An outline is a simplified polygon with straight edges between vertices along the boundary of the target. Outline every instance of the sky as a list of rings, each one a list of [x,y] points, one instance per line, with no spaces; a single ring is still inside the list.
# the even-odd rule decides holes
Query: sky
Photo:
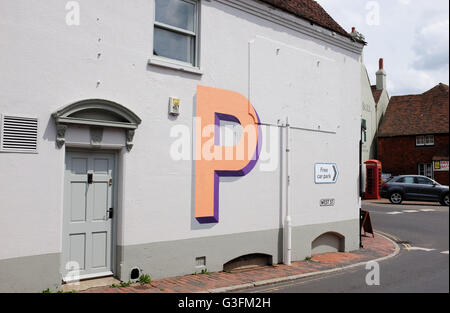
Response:
[[[356,27],[357,31],[363,34],[368,44],[364,49],[364,61],[370,77],[371,83],[375,85],[375,73],[378,68],[378,61],[380,57],[384,58],[384,67],[387,73],[387,87],[390,96],[422,93],[430,89],[439,83],[449,84],[449,0],[381,0],[377,1],[361,0],[316,0],[344,29],[350,32],[352,27]]]

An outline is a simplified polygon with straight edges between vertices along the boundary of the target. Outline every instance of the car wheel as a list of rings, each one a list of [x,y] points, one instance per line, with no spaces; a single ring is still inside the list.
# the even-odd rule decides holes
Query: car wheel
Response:
[[[403,200],[403,197],[401,193],[399,192],[395,192],[391,193],[391,194],[389,199],[391,203],[396,204],[401,204]]]
[[[449,206],[449,194],[447,194],[442,198],[441,202],[440,200],[441,205],[445,206]]]

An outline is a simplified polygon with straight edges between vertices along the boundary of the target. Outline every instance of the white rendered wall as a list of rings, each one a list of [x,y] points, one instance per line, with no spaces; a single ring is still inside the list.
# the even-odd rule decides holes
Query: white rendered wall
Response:
[[[277,132],[276,121],[291,114],[293,126],[331,130],[333,135],[293,131],[293,150],[296,159],[293,163],[293,187],[302,191],[293,197],[293,226],[358,219],[357,204],[358,145],[361,108],[359,54],[350,52],[215,1],[203,1],[201,13],[201,62],[203,76],[147,65],[152,53],[153,0],[81,0],[81,26],[67,26],[65,22],[65,2],[57,0],[38,1],[10,0],[0,2],[0,12],[5,12],[0,22],[0,113],[36,116],[40,122],[39,155],[0,154],[0,176],[1,204],[0,239],[0,259],[61,251],[61,227],[64,150],[55,148],[55,127],[50,115],[62,106],[85,99],[102,98],[122,104],[142,118],[142,123],[136,133],[133,151],[121,154],[119,209],[119,245],[129,245],[279,228],[282,222],[280,207],[280,167],[268,172],[260,170],[259,164],[246,177],[220,182],[220,220],[219,224],[199,225],[193,217],[192,196],[192,161],[173,161],[168,154],[174,139],[169,137],[172,126],[183,124],[191,129],[197,84],[236,91],[249,98],[264,123],[273,125],[262,127]],[[315,161],[338,163],[340,172],[339,184],[322,188],[314,185],[312,172]],[[181,115],[175,120],[169,118],[167,112],[168,100],[171,95],[181,98]],[[318,198],[335,196],[337,200],[336,207],[323,210],[317,208]],[[277,59],[277,76],[270,75],[274,67],[265,63],[274,58],[274,41],[280,44],[281,58]],[[280,95],[281,103],[260,94],[262,90],[269,90],[272,95]],[[286,87],[303,67],[306,76]],[[256,49],[249,52],[249,45]]]
[[[366,67],[362,63],[361,68],[361,84],[362,106],[362,119],[365,119],[367,128],[366,131],[366,141],[362,147],[362,161],[364,162],[370,159],[374,158],[375,148],[376,142],[374,142],[378,126],[378,123],[380,114],[377,110],[376,104],[373,95],[369,78]]]

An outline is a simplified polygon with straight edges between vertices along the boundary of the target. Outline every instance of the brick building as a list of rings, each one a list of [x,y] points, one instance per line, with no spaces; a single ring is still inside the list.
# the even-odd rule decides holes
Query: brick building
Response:
[[[442,184],[448,185],[449,181],[448,163],[449,159],[449,86],[441,83],[423,94],[391,97],[386,114],[380,126],[378,144],[379,159],[383,164],[383,172],[395,175],[415,174],[424,175],[434,179]]]

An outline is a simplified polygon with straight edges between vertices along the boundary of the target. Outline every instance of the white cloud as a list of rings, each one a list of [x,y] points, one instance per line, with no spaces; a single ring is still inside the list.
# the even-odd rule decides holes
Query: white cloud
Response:
[[[385,69],[388,75],[388,87],[391,95],[397,95],[413,93],[421,93],[433,87],[440,82],[448,84],[449,69],[449,12],[449,0],[441,0],[424,1],[418,0],[379,0],[379,24],[367,23],[367,16],[372,12],[366,8],[368,3],[375,2],[367,0],[360,1],[348,0],[317,0],[337,22],[348,31],[354,26],[364,35],[368,44],[364,50],[364,59],[373,83],[375,82],[375,73],[378,67],[378,59],[382,56],[385,60]]]
[[[403,75],[402,79],[394,80],[389,79],[387,82],[388,90],[389,94],[391,95],[415,94],[422,93],[430,89],[437,83],[434,78],[426,72],[413,69],[408,69]]]
[[[423,27],[416,31],[416,37],[414,45],[414,50],[416,54],[416,58],[412,65],[415,69],[432,70],[441,69],[444,67],[448,68],[449,62],[449,35],[448,31],[449,25],[449,19],[437,22]]]

